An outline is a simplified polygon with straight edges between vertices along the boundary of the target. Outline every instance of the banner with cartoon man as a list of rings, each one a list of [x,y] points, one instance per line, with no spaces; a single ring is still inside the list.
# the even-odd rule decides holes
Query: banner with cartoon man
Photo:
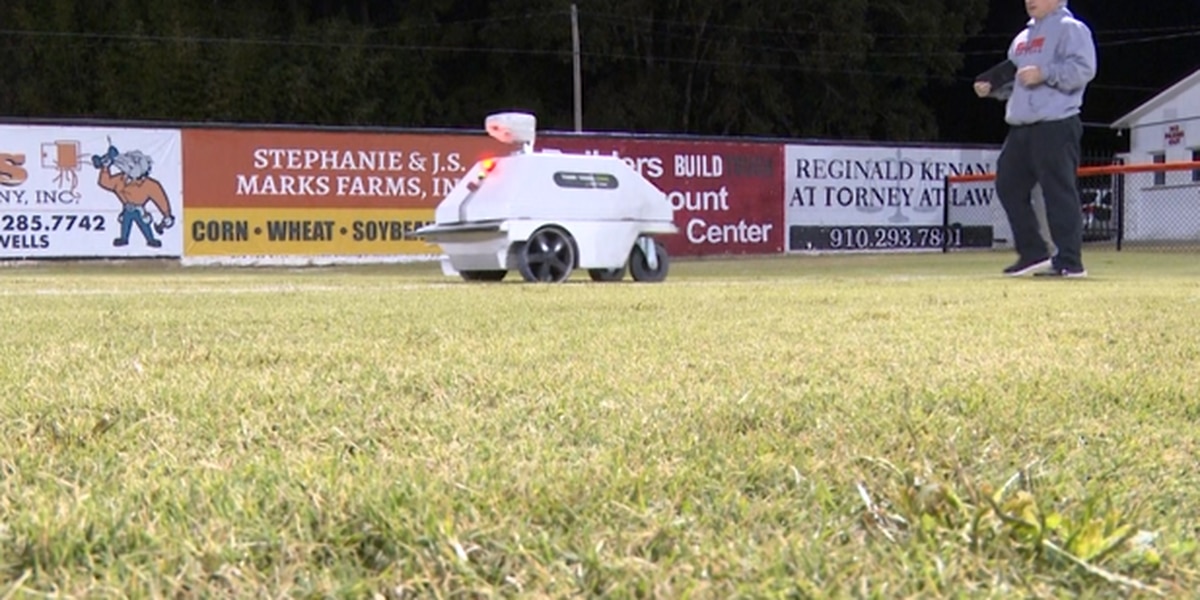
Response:
[[[183,240],[174,222],[182,210],[181,136],[179,130],[0,125],[0,258],[91,258],[180,257]]]

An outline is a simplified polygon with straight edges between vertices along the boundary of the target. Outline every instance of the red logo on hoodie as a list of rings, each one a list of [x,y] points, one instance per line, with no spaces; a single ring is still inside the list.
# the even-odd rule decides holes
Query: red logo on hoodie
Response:
[[[1045,37],[1038,37],[1031,40],[1018,43],[1015,52],[1016,55],[1037,54],[1041,53],[1045,44]]]

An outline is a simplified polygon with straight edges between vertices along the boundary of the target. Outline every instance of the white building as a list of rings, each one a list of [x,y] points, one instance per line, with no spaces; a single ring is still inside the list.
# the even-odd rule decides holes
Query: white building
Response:
[[[1182,163],[1200,161],[1200,71],[1199,69],[1112,123],[1111,128],[1127,131],[1130,151],[1122,156],[1125,163],[1132,165],[1151,163]],[[1131,173],[1124,176],[1125,228],[1124,239],[1131,241],[1165,241],[1200,240],[1200,169],[1188,168],[1165,172]]]

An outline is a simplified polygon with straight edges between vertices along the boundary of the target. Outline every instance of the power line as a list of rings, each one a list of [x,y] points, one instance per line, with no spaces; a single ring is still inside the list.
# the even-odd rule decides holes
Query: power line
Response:
[[[0,36],[81,39],[134,42],[215,44],[331,48],[359,47],[364,49],[495,53],[502,54],[561,55],[570,52],[563,50],[492,47],[475,47],[421,44],[398,44],[370,42],[240,37],[226,37],[62,31],[0,29]],[[862,52],[822,49],[801,49],[759,44],[738,44],[739,47],[788,54],[800,53],[830,57],[870,55],[877,57],[917,58],[935,56],[981,56],[994,55],[996,51],[882,51],[866,49]],[[1098,47],[1119,46],[1200,37],[1200,30],[1173,34],[1096,43]],[[509,18],[472,20],[468,22],[499,22],[513,20]],[[660,32],[664,36],[682,39],[683,34]],[[544,17],[548,13],[534,16]]]
[[[479,53],[541,55],[570,55],[569,50],[533,49],[494,47],[477,47],[442,45],[398,44],[285,39],[155,35],[147,34],[129,34],[0,29],[0,36],[8,35],[29,37],[79,39],[149,43],[217,44],[286,47],[333,48],[358,48],[374,50],[382,50]]]
[[[1148,43],[1189,38],[1200,37],[1200,30],[1196,30],[1189,32],[1141,38],[1109,41],[1110,42],[1097,43],[1098,46],[1105,47],[1119,46],[1135,44]]]
[[[964,50],[960,51],[946,50],[900,51],[890,51],[865,48],[860,52],[833,49],[807,48],[800,49],[773,45],[749,43],[736,43],[739,48],[790,54],[802,51],[805,55],[832,57],[868,55],[872,57],[921,58],[940,56],[952,57],[993,56],[1002,50]],[[1103,47],[1160,41],[1200,36],[1200,30],[1177,34],[1097,43],[1097,47]],[[682,40],[694,41],[697,34],[666,31],[655,31],[653,36]],[[874,37],[869,34],[863,34],[864,38]],[[914,39],[927,39],[924,35]],[[857,35],[847,33],[843,36]],[[726,39],[721,41],[735,41]]]
[[[238,45],[301,48],[357,48],[367,50],[422,52],[470,53],[536,56],[568,58],[572,56],[571,50],[417,44],[400,44],[348,41],[307,40],[293,39],[191,36],[140,34],[0,29],[0,36],[10,36],[61,39],[77,39],[143,43],[174,43],[216,45]],[[895,77],[895,72],[837,67],[815,66],[668,56],[653,57],[653,62],[715,67],[730,67],[773,70],[787,72],[861,75],[876,77]],[[934,52],[878,52],[814,51],[761,45],[750,47],[793,55],[800,51],[805,54],[829,57],[852,56],[883,56],[911,58],[946,55],[987,55],[995,52],[946,53]],[[615,52],[584,52],[580,55],[586,58],[644,62],[647,56]],[[1121,41],[1122,44],[1140,43],[1200,36],[1200,31]],[[1154,91],[1158,88],[1096,83],[1091,88],[1129,91]],[[511,18],[473,20],[473,22],[500,22]]]
[[[374,33],[403,31],[424,30],[467,25],[484,25],[517,21],[556,17],[569,17],[570,11],[566,10],[555,10],[551,11],[524,13],[517,15],[456,20],[443,22],[398,23],[390,26],[365,28],[361,30]]]
[[[793,35],[799,33],[816,33],[828,37],[857,37],[865,34],[853,32],[799,30],[795,28],[766,28],[716,23],[699,23],[687,21],[632,16],[623,14],[581,11],[579,15],[616,23],[633,23],[647,25],[665,25],[696,29],[702,26],[705,29],[745,32],[757,35],[766,34],[776,34]],[[937,33],[868,33],[867,37],[882,39],[956,39],[965,37],[969,39],[989,38],[1010,39],[1017,33],[1015,29],[1012,33],[984,33],[972,35]],[[1103,36],[1113,34],[1134,34],[1176,32],[1200,33],[1193,24],[1161,27],[1101,29],[1093,30],[1093,36]]]
[[[178,42],[185,43],[225,43],[232,44],[331,47],[342,48],[350,46],[376,47],[382,49],[393,47],[400,49],[423,49],[417,46],[377,44],[365,44],[357,42],[340,43],[336,42],[299,40],[280,38],[251,38],[173,35],[130,34],[111,32],[79,32],[34,30],[0,29],[0,36],[7,35],[31,37],[76,37],[86,39],[128,41]],[[468,25],[484,25],[567,16],[569,11],[557,10],[503,16],[449,21],[441,23],[401,23],[386,27],[356,28],[352,32],[369,34],[425,30]],[[503,53],[507,49],[497,49]]]

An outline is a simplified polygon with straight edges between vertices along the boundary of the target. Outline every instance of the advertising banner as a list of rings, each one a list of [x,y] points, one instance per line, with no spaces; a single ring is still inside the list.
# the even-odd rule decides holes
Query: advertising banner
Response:
[[[567,153],[601,154],[619,156],[662,190],[673,205],[678,233],[664,238],[669,254],[679,256],[696,256],[730,254],[766,254],[782,252],[784,243],[782,189],[782,148],[781,144],[713,141],[691,141],[558,135],[539,138],[538,148],[560,150]]]
[[[113,258],[181,256],[181,225],[176,223],[182,202],[181,143],[179,130],[0,125],[0,258]]]
[[[950,248],[991,247],[993,240],[992,226],[953,224],[944,228],[945,177],[949,175],[992,173],[1000,150],[918,147],[812,145],[788,145],[786,149],[786,222],[788,233],[788,251],[882,251],[941,250],[944,244]],[[999,205],[992,185],[978,185],[956,189],[950,200],[952,207],[987,209]]]
[[[432,221],[436,205],[477,160],[512,150],[484,135],[405,134],[247,130],[185,130],[183,136],[184,189],[189,198],[183,228],[185,257],[332,257],[440,254],[438,247],[413,236],[413,231]]]

